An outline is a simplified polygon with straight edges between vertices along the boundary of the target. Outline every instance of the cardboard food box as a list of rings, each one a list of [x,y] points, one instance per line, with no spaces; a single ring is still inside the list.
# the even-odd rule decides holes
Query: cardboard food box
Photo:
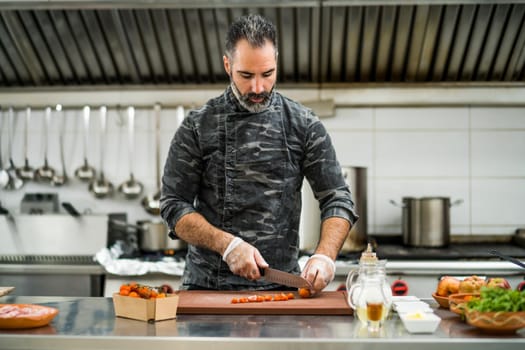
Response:
[[[175,294],[169,294],[164,298],[147,299],[122,296],[117,293],[113,293],[113,302],[116,316],[150,322],[172,319],[176,318],[176,315],[179,297]]]

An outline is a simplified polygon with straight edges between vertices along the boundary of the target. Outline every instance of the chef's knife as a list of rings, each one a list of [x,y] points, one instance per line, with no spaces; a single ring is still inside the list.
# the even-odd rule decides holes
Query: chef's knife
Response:
[[[290,287],[301,288],[312,288],[311,283],[304,278],[300,276],[267,267],[262,269],[261,270],[261,274],[264,278],[267,281],[283,285]]]

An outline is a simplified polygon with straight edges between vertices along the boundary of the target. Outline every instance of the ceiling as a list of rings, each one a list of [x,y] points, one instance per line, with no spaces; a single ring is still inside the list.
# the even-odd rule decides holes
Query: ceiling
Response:
[[[223,39],[229,23],[238,16],[251,12],[261,13],[275,22],[279,32],[279,84],[325,86],[367,83],[394,84],[462,83],[523,84],[525,80],[525,3],[521,1],[280,1],[154,1],[52,1],[0,1],[0,88],[37,88],[113,86],[178,86],[223,85],[227,80],[222,68]]]

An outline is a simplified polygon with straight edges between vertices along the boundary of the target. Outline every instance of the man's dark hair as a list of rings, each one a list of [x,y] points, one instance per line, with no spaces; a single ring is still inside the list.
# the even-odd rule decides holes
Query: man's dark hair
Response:
[[[246,39],[252,47],[260,47],[264,46],[266,40],[270,40],[274,47],[277,56],[277,44],[276,29],[273,23],[267,19],[257,14],[251,14],[249,15],[243,16],[235,20],[230,26],[226,36],[225,49],[226,56],[231,60],[237,44],[239,40]]]

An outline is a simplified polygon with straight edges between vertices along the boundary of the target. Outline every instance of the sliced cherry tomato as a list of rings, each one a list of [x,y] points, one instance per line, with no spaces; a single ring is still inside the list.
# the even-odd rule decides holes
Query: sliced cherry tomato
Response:
[[[307,288],[301,288],[298,290],[300,298],[307,298],[311,297],[311,294],[309,289]]]

